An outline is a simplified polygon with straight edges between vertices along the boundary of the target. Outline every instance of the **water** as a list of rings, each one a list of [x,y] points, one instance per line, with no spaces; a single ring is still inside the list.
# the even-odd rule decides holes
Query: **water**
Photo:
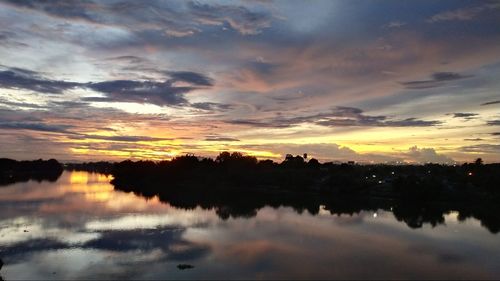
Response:
[[[364,279],[399,278],[500,279],[500,236],[483,227],[479,221],[471,218],[459,222],[456,212],[451,211],[444,216],[444,224],[433,225],[427,224],[415,229],[400,221],[389,211],[363,211],[349,215],[333,215],[322,206],[315,216],[306,211],[300,213],[289,207],[274,208],[266,206],[249,215],[237,216],[220,216],[221,210],[196,208],[180,209],[160,201],[157,197],[146,199],[133,194],[114,190],[107,176],[82,172],[66,172],[55,182],[38,182],[32,181],[0,187],[0,256],[5,264],[0,272],[3,279],[225,279],[326,279],[337,278]],[[193,269],[179,270],[178,264],[194,265]]]

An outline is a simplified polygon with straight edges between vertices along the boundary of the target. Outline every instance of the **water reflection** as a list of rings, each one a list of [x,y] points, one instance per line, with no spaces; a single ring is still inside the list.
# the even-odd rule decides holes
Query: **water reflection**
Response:
[[[0,188],[0,256],[5,264],[0,273],[5,280],[18,279],[99,279],[210,278],[268,278],[357,278],[499,278],[500,237],[481,226],[481,222],[472,218],[464,220],[458,212],[441,212],[438,220],[433,222],[425,214],[399,213],[397,208],[391,212],[389,203],[384,209],[370,202],[363,208],[339,203],[318,205],[303,198],[295,198],[289,194],[282,194],[264,201],[258,198],[234,196],[211,198],[208,193],[189,198],[174,194],[147,198],[115,190],[106,176],[81,172],[66,172],[55,182],[23,182]],[[180,271],[177,264],[193,264],[195,268]],[[429,215],[437,210],[428,210]]]

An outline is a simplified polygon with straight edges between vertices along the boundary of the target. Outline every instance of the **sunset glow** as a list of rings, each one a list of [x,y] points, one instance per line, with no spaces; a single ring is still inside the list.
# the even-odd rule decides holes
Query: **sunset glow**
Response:
[[[186,154],[213,157],[225,150],[238,151],[264,159],[282,160],[287,153],[302,155],[306,153],[322,161],[394,162],[398,161],[451,163],[469,161],[481,157],[486,163],[500,161],[500,16],[500,2],[494,1],[313,1],[174,1],[78,1],[69,5],[64,1],[17,1],[1,0],[0,6],[0,156],[17,159],[56,158],[64,162],[137,159],[164,160]],[[93,194],[95,200],[108,200],[105,193]]]

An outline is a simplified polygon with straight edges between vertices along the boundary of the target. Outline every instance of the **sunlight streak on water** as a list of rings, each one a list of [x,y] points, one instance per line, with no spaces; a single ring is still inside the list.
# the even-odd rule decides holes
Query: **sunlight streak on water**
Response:
[[[418,278],[495,278],[500,276],[499,236],[489,232],[475,218],[459,222],[457,212],[450,212],[444,215],[445,224],[434,226],[425,224],[415,229],[396,219],[392,212],[381,210],[336,214],[321,205],[317,214],[296,210],[290,207],[264,207],[249,215],[244,213],[227,217],[223,213],[231,212],[231,208],[203,207],[199,206],[185,209],[163,202],[156,196],[147,200],[134,194],[117,191],[109,183],[110,177],[82,172],[66,172],[54,183],[33,181],[0,187],[0,256],[5,264],[1,272],[3,279],[64,279],[109,278],[113,279],[186,278],[280,278],[399,278],[411,276]],[[179,272],[176,266],[181,262],[195,265],[194,269]]]

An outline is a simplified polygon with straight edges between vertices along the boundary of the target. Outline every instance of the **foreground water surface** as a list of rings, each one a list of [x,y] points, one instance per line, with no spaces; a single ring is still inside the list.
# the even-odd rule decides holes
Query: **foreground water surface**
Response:
[[[490,231],[473,217],[459,222],[457,213],[452,210],[444,216],[444,223],[433,226],[425,223],[420,228],[410,228],[407,224],[396,219],[391,211],[365,211],[344,215],[333,214],[322,207],[315,214],[286,207],[266,207],[257,209],[251,216],[224,216],[221,209],[194,207],[189,209],[176,208],[156,198],[148,199],[129,193],[114,190],[107,176],[82,172],[65,172],[56,182],[41,182],[31,181],[0,187],[0,258],[5,262],[0,274],[4,280],[26,279],[261,279],[349,278],[360,279],[403,278],[500,279],[500,235]],[[178,270],[178,264],[194,265],[192,269]]]

